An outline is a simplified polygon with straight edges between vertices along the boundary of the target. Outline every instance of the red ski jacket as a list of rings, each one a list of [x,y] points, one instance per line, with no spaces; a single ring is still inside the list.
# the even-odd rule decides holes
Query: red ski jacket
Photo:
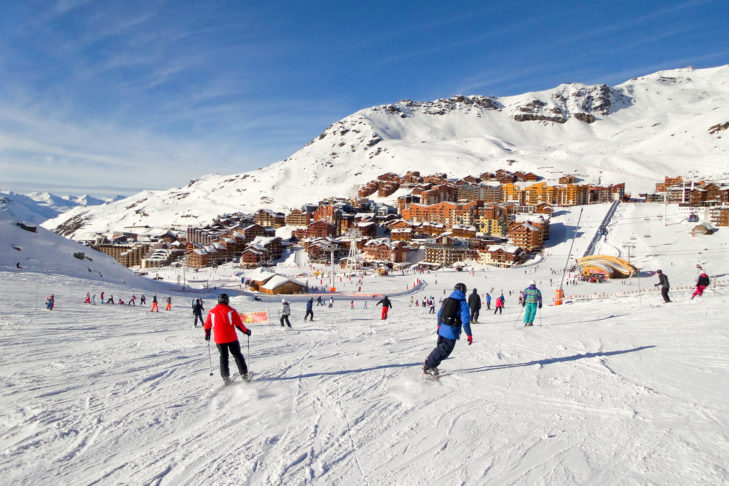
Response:
[[[212,328],[214,340],[215,344],[220,344],[238,341],[235,329],[236,327],[245,333],[247,329],[243,323],[238,312],[230,306],[220,303],[209,311],[207,318],[204,324],[204,329],[207,331]]]

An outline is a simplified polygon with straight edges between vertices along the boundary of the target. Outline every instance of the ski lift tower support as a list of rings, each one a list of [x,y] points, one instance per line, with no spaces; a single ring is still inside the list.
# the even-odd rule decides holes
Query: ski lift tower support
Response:
[[[330,290],[334,292],[335,287],[334,278],[335,267],[334,260],[335,256],[335,252],[339,247],[335,244],[327,244],[322,247],[325,251],[329,251],[331,260]]]

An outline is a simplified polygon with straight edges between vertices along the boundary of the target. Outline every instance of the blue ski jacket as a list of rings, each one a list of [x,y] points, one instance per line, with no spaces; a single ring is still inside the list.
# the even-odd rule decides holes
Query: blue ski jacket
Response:
[[[454,290],[449,297],[460,301],[460,314],[462,326],[452,326],[441,322],[441,314],[442,306],[438,313],[438,334],[443,337],[453,340],[458,340],[461,332],[461,327],[463,327],[467,335],[472,335],[470,324],[471,318],[470,309],[466,301],[465,295],[459,290]]]

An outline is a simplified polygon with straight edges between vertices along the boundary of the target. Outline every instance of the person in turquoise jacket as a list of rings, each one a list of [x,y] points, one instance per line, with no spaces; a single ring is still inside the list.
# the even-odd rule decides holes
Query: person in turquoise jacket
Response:
[[[541,309],[542,305],[542,296],[540,291],[536,287],[536,282],[532,280],[529,286],[524,291],[524,298],[522,302],[522,306],[525,307],[524,316],[524,326],[533,326],[533,322],[537,312],[537,308]]]
[[[473,341],[470,325],[471,318],[470,309],[466,300],[466,286],[462,283],[457,283],[449,298],[445,298],[438,313],[438,338],[436,348],[430,353],[423,366],[423,373],[436,377],[439,375],[438,365],[451,354],[463,328],[467,336],[469,346]],[[443,315],[445,310],[453,305],[452,301],[456,301],[457,305],[457,312],[452,316]]]

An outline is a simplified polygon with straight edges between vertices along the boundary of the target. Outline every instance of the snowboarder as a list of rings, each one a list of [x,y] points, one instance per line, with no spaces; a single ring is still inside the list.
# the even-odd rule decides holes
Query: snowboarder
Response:
[[[282,308],[280,316],[280,321],[281,327],[284,327],[284,323],[285,321],[289,328],[291,328],[292,327],[289,320],[290,310],[290,304],[285,300],[287,299],[282,299]]]
[[[306,311],[304,319],[305,321],[307,317],[310,317],[310,321],[313,321],[313,297],[311,297],[307,302],[306,307]]]
[[[460,338],[461,326],[467,335],[469,346],[473,341],[470,325],[471,318],[468,304],[465,299],[466,287],[464,283],[457,283],[449,297],[445,299],[438,313],[438,337],[437,344],[426,360],[423,367],[423,373],[437,378],[439,374],[438,367],[442,361],[448,357],[454,349],[455,343]]]
[[[166,300],[166,305],[165,309],[166,311],[170,311],[171,309],[171,297],[168,296]]]
[[[218,296],[218,303],[208,314],[204,324],[205,340],[209,342],[211,335],[211,329],[214,334],[214,341],[220,353],[220,373],[226,385],[230,384],[228,358],[232,353],[242,379],[249,379],[247,364],[242,354],[235,329],[237,328],[249,337],[252,333],[243,323],[238,312],[229,305],[229,298],[227,294],[223,293]]]
[[[653,287],[661,286],[661,294],[665,303],[670,303],[671,301],[668,295],[669,290],[670,286],[667,276],[661,270],[657,270],[657,274],[659,278],[659,282]]]
[[[490,310],[491,301],[492,299],[490,294],[488,293],[487,292],[485,298],[487,309],[488,310]]]
[[[204,325],[204,320],[202,314],[204,309],[202,301],[199,298],[195,300],[192,310],[194,317],[194,327],[197,327],[198,318],[200,321],[201,325]]]
[[[158,308],[158,304],[157,297],[158,296],[154,295],[152,301],[152,305],[150,311],[151,312],[159,312]]]
[[[702,272],[698,279],[696,286],[696,289],[691,298],[692,299],[697,296],[702,296],[704,291],[708,286],[710,282],[708,275],[704,272]]]
[[[542,309],[542,296],[540,291],[536,287],[536,282],[532,280],[529,287],[523,291],[523,296],[522,305],[525,309],[524,314],[524,326],[533,326],[533,322],[536,314],[537,308]]]
[[[381,320],[386,320],[388,315],[389,310],[392,306],[392,305],[387,295],[386,294],[383,298],[376,303],[376,306],[382,304],[382,307]]]
[[[106,303],[108,304],[111,303],[111,304],[115,304],[113,295],[110,295],[110,296]]]
[[[478,323],[478,319],[481,306],[481,300],[475,287],[472,292],[468,298],[468,303],[471,315],[471,323],[473,324]]]

